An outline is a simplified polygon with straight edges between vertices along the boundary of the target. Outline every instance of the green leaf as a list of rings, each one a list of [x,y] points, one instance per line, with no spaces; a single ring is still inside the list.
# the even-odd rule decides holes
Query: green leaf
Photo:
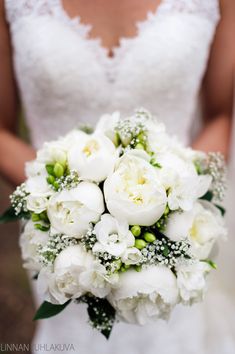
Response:
[[[68,300],[67,302],[61,305],[52,304],[52,303],[45,301],[42,304],[37,311],[33,319],[34,321],[36,320],[49,318],[56,315],[62,311],[71,301],[72,300]]]
[[[220,210],[220,211],[223,217],[225,215],[226,213],[225,207],[224,209],[222,206],[221,206],[217,204],[214,205]]]
[[[217,269],[217,264],[211,260],[209,259],[204,260],[202,261],[206,263],[210,266],[212,267],[210,268]]]
[[[97,329],[108,339],[111,333],[113,325],[115,321],[115,316],[116,312],[112,305],[109,303],[107,299],[98,298],[91,295],[86,295],[88,296],[83,296],[77,300],[79,301],[77,302],[82,302],[87,304],[88,306],[87,310],[92,326]]]
[[[213,197],[213,193],[210,191],[208,191],[205,195],[200,198],[201,199],[209,201],[209,202],[212,201]]]
[[[16,216],[15,211],[13,207],[9,207],[0,217],[0,224],[2,224],[19,220],[20,219],[24,218],[28,219],[29,217],[28,213],[21,213],[17,215]]]

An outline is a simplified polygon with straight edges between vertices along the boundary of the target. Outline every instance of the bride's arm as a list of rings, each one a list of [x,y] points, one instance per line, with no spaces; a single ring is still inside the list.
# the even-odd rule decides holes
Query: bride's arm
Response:
[[[205,76],[203,87],[203,105],[204,127],[202,131],[194,143],[192,147],[206,151],[221,151],[228,158],[230,142],[231,125],[231,121],[233,101],[234,66],[235,50],[235,44],[234,40],[235,36],[235,0],[221,0],[221,20],[218,26],[214,42],[213,44],[207,72]]]
[[[9,33],[7,24],[5,20],[4,11],[4,1],[0,0],[0,81],[0,157],[0,174],[6,178],[10,182],[15,185],[24,181],[24,163],[28,160],[33,159],[35,154],[32,148],[19,139],[15,134],[16,133],[18,110],[17,91],[13,73],[12,62],[12,57]]]

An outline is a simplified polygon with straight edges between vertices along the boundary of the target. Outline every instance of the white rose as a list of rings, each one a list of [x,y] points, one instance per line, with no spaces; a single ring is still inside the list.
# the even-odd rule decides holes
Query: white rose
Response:
[[[107,179],[104,184],[104,194],[108,210],[114,217],[126,220],[129,225],[136,225],[149,226],[155,223],[163,214],[166,206],[167,199],[165,190],[159,181],[156,169],[148,162],[146,160],[135,155],[135,152],[130,152],[123,155],[116,165],[115,171]]]
[[[72,146],[68,153],[68,164],[70,169],[78,171],[80,179],[84,180],[88,180],[96,182],[100,182],[106,179],[106,178],[113,170],[115,162],[118,156],[118,153],[113,143],[104,135],[96,133],[89,135],[85,135],[78,141],[74,144]]]
[[[134,236],[129,230],[129,226],[127,222],[118,220],[113,217],[109,214],[105,214],[101,216],[101,221],[95,225],[94,232],[97,238],[97,242],[95,244],[93,248],[93,252],[107,252],[112,255],[118,257],[124,255],[127,248],[134,246],[135,240]]]
[[[187,265],[181,264],[176,267],[177,277],[177,283],[179,290],[182,302],[187,304],[191,304],[197,302],[202,301],[206,290],[206,276],[210,270],[210,266],[205,262],[201,262],[199,261],[192,264]]]
[[[191,253],[196,257],[200,259],[206,259],[210,254],[213,246],[218,239],[226,236],[227,232],[224,224],[224,220],[222,216],[220,211],[211,203],[203,200],[195,204],[194,211],[194,217],[192,225],[189,231],[189,237],[191,244]]]
[[[64,190],[61,192],[57,193],[49,199],[47,211],[49,219],[53,228],[60,232],[70,236],[80,238],[89,228],[89,224],[92,222],[96,223],[104,211],[104,205],[102,192],[98,186],[92,183],[86,182],[81,182],[76,188],[69,190]]]
[[[96,126],[95,132],[105,134],[115,145],[116,143],[116,133],[115,128],[117,125],[120,119],[120,114],[119,112],[115,112],[111,114],[106,114],[101,117],[98,122]]]
[[[39,230],[35,229],[34,224],[32,221],[28,221],[25,226],[23,231],[20,237],[20,241],[19,241],[24,262],[24,267],[31,270],[35,271],[39,271],[42,267],[42,265],[39,260],[38,253],[39,249],[47,243],[48,239],[48,232],[43,232]]]
[[[158,170],[159,177],[162,183],[168,191],[168,204],[171,210],[176,210],[180,208],[186,211],[192,209],[193,205],[196,200],[204,195],[209,189],[211,182],[211,177],[208,175],[203,176],[199,176],[196,171],[194,164],[190,161],[186,161],[175,154],[167,152],[169,153],[159,153],[157,156],[157,162],[162,166]]]
[[[118,288],[112,291],[108,298],[115,308],[119,316],[125,321],[131,323],[135,323],[143,325],[154,320],[161,318],[167,318],[174,305],[177,303],[178,295],[178,291],[175,276],[170,269],[162,266],[152,266],[144,269],[140,272],[136,272],[135,270],[130,270],[120,275],[120,279]]]

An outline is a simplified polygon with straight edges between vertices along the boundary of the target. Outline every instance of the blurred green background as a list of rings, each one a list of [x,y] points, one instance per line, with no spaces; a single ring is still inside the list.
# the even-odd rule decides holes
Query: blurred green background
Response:
[[[34,324],[32,320],[35,310],[31,294],[28,278],[26,273],[22,266],[20,251],[18,243],[19,239],[19,226],[16,222],[11,224],[0,225],[0,335],[1,353],[8,353],[8,351],[2,351],[7,347],[3,344],[29,344],[33,335],[34,329]],[[9,194],[14,190],[7,182],[0,179],[0,214],[9,206]],[[28,136],[22,113],[19,120],[19,134],[24,140],[28,141]]]

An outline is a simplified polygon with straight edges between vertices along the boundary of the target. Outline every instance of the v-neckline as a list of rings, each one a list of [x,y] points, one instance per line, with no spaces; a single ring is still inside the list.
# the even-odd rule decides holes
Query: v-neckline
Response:
[[[134,26],[136,30],[136,34],[133,36],[120,36],[118,42],[119,44],[110,48],[107,47],[102,44],[103,43],[102,38],[98,36],[96,37],[90,37],[90,33],[93,27],[93,25],[89,23],[84,23],[79,14],[73,17],[70,16],[64,7],[63,0],[57,0],[60,11],[63,17],[80,31],[88,42],[96,42],[101,50],[104,54],[106,60],[111,62],[115,60],[118,56],[119,52],[122,52],[124,45],[128,43],[129,44],[136,41],[140,37],[141,33],[140,29],[146,26],[152,17],[156,17],[159,13],[164,5],[166,0],[161,0],[159,4],[157,5],[155,10],[147,10],[144,20],[139,20],[135,22]]]

